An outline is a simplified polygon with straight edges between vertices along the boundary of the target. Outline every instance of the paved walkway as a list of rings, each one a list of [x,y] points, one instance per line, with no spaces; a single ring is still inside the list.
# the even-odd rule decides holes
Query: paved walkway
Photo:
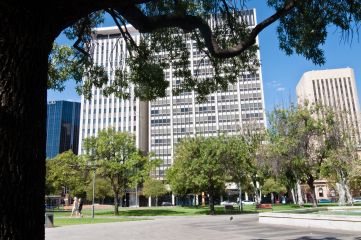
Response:
[[[304,228],[289,227],[277,225],[268,225],[258,223],[258,217],[255,213],[248,215],[241,215],[234,216],[232,221],[230,221],[230,216],[202,216],[180,217],[156,217],[152,220],[143,221],[93,224],[68,226],[52,228],[46,228],[46,240],[111,240],[116,239],[139,240],[236,240],[248,240],[275,239],[279,240],[284,239],[307,240],[361,240],[361,232],[350,232],[334,230],[328,230]]]

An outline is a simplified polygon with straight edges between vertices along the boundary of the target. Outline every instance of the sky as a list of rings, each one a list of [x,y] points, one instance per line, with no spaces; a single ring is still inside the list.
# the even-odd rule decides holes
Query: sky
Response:
[[[312,62],[307,60],[302,56],[294,55],[288,56],[277,47],[279,43],[277,38],[276,29],[278,24],[276,22],[261,32],[259,36],[260,50],[263,82],[266,110],[267,112],[271,111],[275,106],[292,101],[296,101],[295,88],[303,73],[308,71],[349,67],[353,68],[355,72],[357,88],[359,93],[361,88],[361,35],[359,40],[357,36],[350,42],[345,42],[341,39],[341,35],[340,31],[334,30],[330,30],[326,43],[322,47],[325,53],[326,63],[321,66],[315,66]],[[80,101],[80,97],[75,90],[75,83],[72,81],[68,81],[63,92],[48,91],[48,101],[55,100],[65,100]],[[248,2],[248,8],[256,8],[257,16],[257,21],[260,22],[264,19],[273,14],[273,10],[266,5],[266,1],[254,0]],[[63,35],[60,35],[56,41],[61,44],[70,44]],[[107,18],[102,26],[113,26],[114,24]]]

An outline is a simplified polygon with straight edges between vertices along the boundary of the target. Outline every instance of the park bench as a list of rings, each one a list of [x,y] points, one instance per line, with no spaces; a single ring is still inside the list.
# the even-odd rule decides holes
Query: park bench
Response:
[[[238,207],[234,207],[234,206],[230,204],[226,204],[225,206],[224,204],[224,209],[225,213],[230,212],[232,212],[237,211],[238,213],[239,209]]]
[[[257,204],[256,207],[256,209],[272,209],[273,211],[273,207],[272,204]]]

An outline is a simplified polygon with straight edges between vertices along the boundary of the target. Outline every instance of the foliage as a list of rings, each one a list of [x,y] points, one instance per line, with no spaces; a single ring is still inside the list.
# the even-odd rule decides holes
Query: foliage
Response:
[[[115,214],[118,215],[118,200],[121,194],[129,187],[135,187],[144,179],[148,178],[150,171],[156,167],[159,163],[159,161],[150,159],[150,155],[144,155],[135,145],[134,136],[133,136],[126,132],[116,132],[114,129],[110,128],[99,132],[97,137],[91,137],[84,140],[84,147],[86,152],[85,157],[90,165],[96,168],[97,175],[107,179],[110,183],[114,196]]]
[[[112,190],[111,185],[108,179],[98,177],[95,181],[95,199],[99,199],[99,202],[103,204],[104,204],[104,199],[107,198],[113,198],[114,196],[114,194]],[[92,201],[93,195],[93,185],[92,181],[90,181],[86,189],[86,197],[88,201]]]
[[[234,83],[241,73],[256,71],[258,65],[256,39],[258,33],[275,21],[279,19],[278,33],[280,46],[288,55],[294,53],[302,55],[311,60],[316,64],[321,64],[325,62],[323,51],[320,47],[324,44],[328,33],[328,25],[336,26],[347,36],[351,35],[361,19],[361,3],[356,0],[345,1],[325,0],[320,1],[312,0],[303,1],[297,0],[267,0],[268,6],[275,8],[275,14],[268,18],[254,29],[249,28],[244,16],[247,1],[236,2],[219,0],[212,1],[202,0],[182,1],[164,0],[160,1],[145,1],[139,4],[131,4],[126,8],[106,9],[107,13],[111,15],[126,42],[129,53],[127,59],[130,71],[126,72],[121,68],[115,68],[115,78],[109,81],[103,66],[95,66],[92,53],[95,47],[91,42],[92,29],[103,21],[103,11],[94,12],[79,20],[65,32],[70,39],[77,40],[73,48],[72,59],[68,58],[69,52],[65,48],[54,45],[52,56],[54,60],[50,59],[49,87],[61,90],[65,79],[72,77],[79,83],[83,75],[85,80],[79,89],[87,99],[91,98],[91,86],[106,87],[105,95],[114,94],[119,97],[126,98],[130,97],[127,90],[131,83],[135,85],[135,96],[145,100],[152,100],[158,97],[164,97],[169,84],[164,77],[163,70],[172,65],[174,77],[183,79],[180,85],[172,89],[174,94],[179,94],[185,91],[195,90],[198,100],[204,100],[207,94],[220,90],[225,90],[229,83]],[[202,53],[202,59],[200,64],[211,64],[214,70],[211,77],[202,77],[192,74],[188,66],[192,48],[186,46],[186,40],[194,41],[196,49]],[[141,40],[137,43],[129,33],[125,23],[130,23],[142,33]],[[207,26],[212,22],[211,29]],[[55,66],[70,66],[68,72],[67,67]]]
[[[156,207],[158,204],[158,197],[163,195],[166,194],[167,190],[166,190],[165,186],[162,181],[149,178],[143,184],[143,188],[142,192],[144,196],[149,197],[155,197],[156,199]]]
[[[166,176],[173,192],[182,195],[189,193],[197,193],[204,192],[208,193],[211,213],[214,214],[214,195],[222,189],[224,189],[226,181],[230,179],[225,174],[224,164],[222,164],[223,157],[222,154],[222,148],[219,147],[221,143],[221,138],[215,137],[204,137],[198,136],[194,138],[185,138],[178,144],[176,149],[173,166],[168,170]]]
[[[347,203],[352,205],[352,198],[350,190],[350,186],[351,182],[356,180],[358,176],[355,171],[360,165],[360,159],[357,152],[358,150],[358,146],[357,123],[346,124],[345,120],[348,116],[346,112],[338,111],[328,111],[327,115],[324,117],[327,125],[327,135],[325,140],[327,160],[323,164],[321,170],[321,174],[331,182],[335,182],[339,192],[339,204],[343,205]]]
[[[165,186],[162,182],[163,181],[152,179],[147,179],[143,184],[143,188],[142,193],[143,191],[144,196],[149,197],[157,197],[163,195],[167,192]]]
[[[52,189],[52,193],[59,194],[65,188],[74,196],[78,195],[82,195],[85,191],[88,181],[87,172],[84,168],[84,163],[81,158],[76,155],[70,150],[57,155],[57,156],[52,159],[46,160],[46,185]]]
[[[285,51],[288,55],[295,53],[305,56],[305,58],[313,61],[313,63],[321,65],[325,63],[324,53],[320,46],[325,43],[328,32],[328,27],[332,25],[339,29],[344,33],[352,35],[353,25],[361,20],[361,3],[357,1],[317,0],[309,0],[307,1],[298,1],[297,7],[284,17],[280,19],[280,23],[277,29],[280,43],[280,48]],[[269,0],[268,4],[276,9],[282,7],[286,1],[282,0]]]
[[[268,178],[263,185],[262,189],[263,193],[267,194],[270,193],[283,193],[287,192],[287,190],[283,184],[273,178]]]
[[[295,188],[297,182],[297,187],[299,188],[299,181],[305,181],[310,187],[313,198],[313,204],[316,205],[314,181],[320,177],[322,165],[326,158],[326,147],[324,139],[327,129],[324,120],[320,117],[327,112],[325,107],[305,102],[304,105],[295,106],[292,103],[288,109],[275,109],[269,116],[270,126],[268,131],[269,143],[268,163],[274,173],[280,177],[288,186],[291,189]],[[296,190],[300,193],[300,189]],[[297,197],[302,198],[302,196]]]

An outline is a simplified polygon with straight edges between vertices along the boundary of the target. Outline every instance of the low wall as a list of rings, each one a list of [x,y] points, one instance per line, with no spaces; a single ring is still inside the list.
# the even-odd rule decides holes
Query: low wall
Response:
[[[281,212],[267,212],[263,213],[259,213],[259,223],[284,225],[306,227],[343,230],[353,231],[357,231],[361,232],[361,217],[355,216],[348,216],[324,215],[312,213],[299,213],[291,212],[293,213]],[[336,209],[354,209],[352,208],[325,208],[329,210]],[[311,210],[306,210],[303,212],[308,212]]]

